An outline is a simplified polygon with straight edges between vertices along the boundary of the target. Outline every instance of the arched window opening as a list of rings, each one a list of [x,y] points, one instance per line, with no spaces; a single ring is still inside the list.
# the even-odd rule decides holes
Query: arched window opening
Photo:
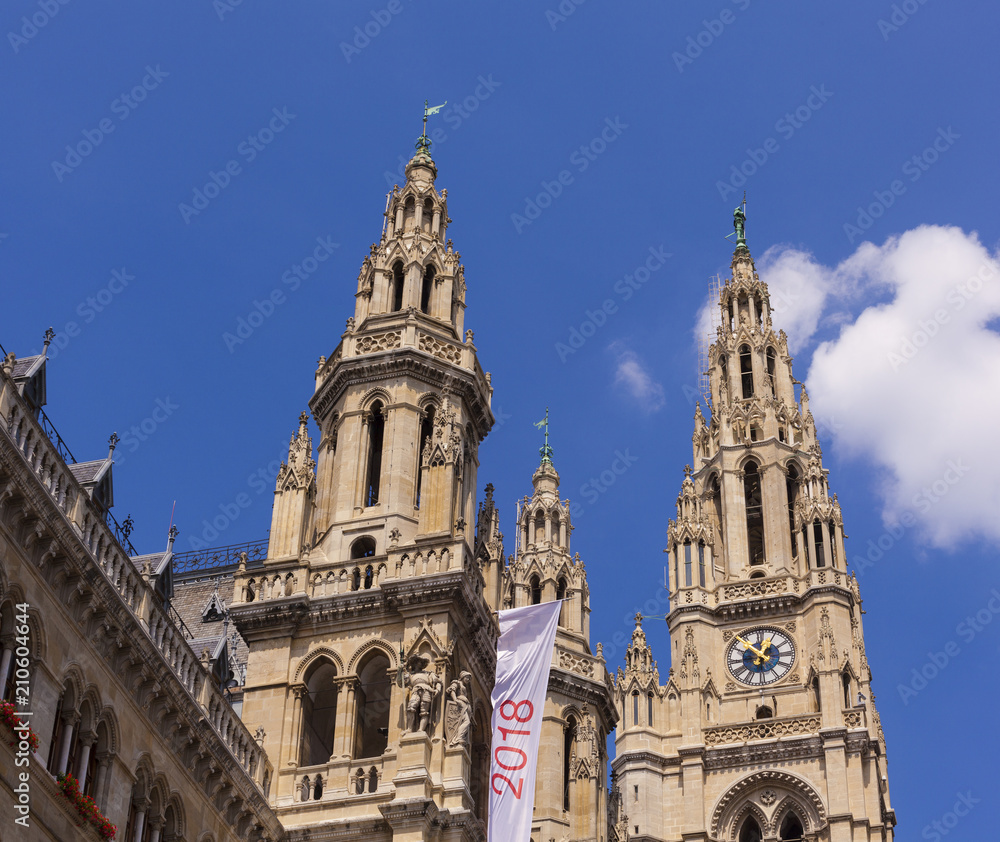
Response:
[[[569,716],[564,732],[563,771],[563,811],[570,811],[571,756],[573,752],[577,730],[577,725],[576,720],[573,716]]]
[[[431,233],[431,228],[434,210],[432,201],[429,198],[424,201],[421,223],[422,230],[427,233]]]
[[[367,565],[365,569],[364,584],[364,589],[369,589],[372,587],[374,580],[374,573],[372,565]]]
[[[786,492],[788,503],[788,521],[792,553],[794,558],[798,553],[798,547],[797,532],[795,528],[795,508],[798,497],[799,482],[798,471],[794,465],[789,465],[786,481]]]
[[[693,583],[692,558],[692,548],[690,540],[686,540],[683,545],[684,551],[685,587],[690,587]]]
[[[749,562],[751,566],[763,565],[765,561],[765,556],[762,500],[760,476],[758,466],[755,462],[749,461],[744,469],[744,490],[748,536]]]
[[[836,530],[834,522],[830,521],[828,525],[830,540],[830,563],[832,567],[837,567],[837,553]]]
[[[557,583],[556,600],[564,600],[567,598],[568,590],[568,586],[565,577],[560,577]],[[559,624],[566,626],[567,610],[565,602],[561,605],[560,612],[560,617]]]
[[[432,438],[433,433],[434,413],[434,408],[431,404],[426,410],[421,421],[417,470],[416,499],[416,507],[419,509],[421,501],[421,494],[423,474],[423,466],[424,452]]]
[[[361,583],[361,573],[360,568],[354,568],[351,575],[351,590],[356,591],[360,589]]]
[[[420,308],[423,313],[429,314],[431,296],[434,284],[435,270],[434,266],[427,266],[423,275],[421,291],[421,303]]]
[[[761,570],[758,570],[751,573],[749,578],[754,579],[765,578],[765,572]]]
[[[759,441],[761,438],[761,429],[759,424],[755,423],[750,423],[750,440],[753,442]]]
[[[378,787],[378,770],[374,766],[369,770],[368,779],[368,791],[372,793],[376,792]]]
[[[778,436],[779,442],[784,443],[786,442],[786,435],[785,428],[783,423],[779,423],[778,432]]]
[[[403,306],[404,280],[404,270],[402,262],[396,262],[392,268],[392,276],[390,284],[391,304],[391,311],[393,312],[401,310]]]
[[[803,839],[804,833],[804,829],[801,821],[795,813],[789,813],[782,821],[778,839],[782,842],[799,842]]]
[[[815,549],[816,563],[818,569],[826,566],[825,550],[821,524],[818,519],[813,522],[813,538]]]
[[[755,718],[758,720],[768,719],[773,718],[773,712],[770,706],[764,705],[760,705],[756,711]]]
[[[699,541],[698,546],[699,579],[699,583],[701,587],[706,587],[706,570],[705,545],[703,541]]]
[[[756,819],[752,816],[748,816],[745,820],[741,828],[739,836],[739,842],[761,842],[762,838],[760,827]]]
[[[543,512],[539,511],[536,514],[534,522],[534,544],[542,544],[545,539],[545,524]]]
[[[415,226],[416,203],[414,196],[410,195],[406,200],[404,207],[404,231],[412,230]]]
[[[301,720],[302,726],[299,765],[308,767],[328,763],[333,752],[337,705],[337,690],[335,682],[337,671],[335,665],[324,659],[320,659],[310,666],[305,675],[305,692],[302,697],[301,708]]]
[[[379,503],[380,480],[385,421],[382,404],[377,402],[372,406],[368,429],[368,459],[367,474],[365,486],[365,506],[373,506]]]
[[[365,789],[365,774],[363,769],[359,768],[356,772],[354,777],[355,779],[355,790],[356,794],[363,794]]]
[[[129,811],[124,838],[130,842],[149,842],[150,834],[150,827],[146,810],[140,807],[134,796],[130,803]]]
[[[654,696],[652,692],[649,692],[647,696],[647,723],[649,727],[654,727]]]
[[[321,775],[317,775],[314,783],[312,796],[314,800],[320,800],[323,793],[323,780]]]
[[[711,702],[707,700],[706,705],[706,722],[712,722],[711,706]]]
[[[57,706],[52,732],[52,739],[47,766],[48,770],[56,775],[74,770],[77,750],[79,743],[79,718],[75,716],[76,706],[75,700],[71,687],[66,687]]]
[[[351,559],[355,560],[374,556],[376,552],[376,543],[374,538],[370,536],[364,536],[354,541],[351,547]]]
[[[814,712],[821,712],[821,697],[818,676],[814,676],[810,683],[810,687]]]
[[[852,707],[851,681],[849,673],[846,672],[842,674],[842,680],[844,699],[844,708],[848,709]]]
[[[739,349],[740,372],[741,376],[742,394],[743,399],[748,399],[752,398],[754,394],[752,361],[751,350],[749,346],[743,345]]]
[[[768,382],[770,390],[772,396],[776,395],[775,371],[776,363],[776,356],[773,348],[768,347],[766,351],[766,369]]]
[[[728,395],[730,386],[729,382],[728,365],[728,359],[725,355],[721,355],[719,360],[720,368],[720,397],[723,392]]]
[[[390,699],[391,683],[388,672],[390,666],[387,658],[381,652],[370,657],[359,674],[359,683],[356,693],[357,718],[355,748],[355,757],[380,757],[388,743],[388,730],[390,714]]]
[[[530,596],[531,604],[536,605],[541,603],[541,586],[540,581],[537,575],[533,575],[529,580]]]
[[[633,691],[632,697],[633,705],[633,726],[639,726],[639,695],[638,691]]]

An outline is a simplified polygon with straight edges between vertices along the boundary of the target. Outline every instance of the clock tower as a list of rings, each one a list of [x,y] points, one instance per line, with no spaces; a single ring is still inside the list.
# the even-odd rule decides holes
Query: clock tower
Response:
[[[620,722],[616,735],[612,828],[616,838],[678,842],[802,840],[856,841],[892,840],[895,817],[889,802],[884,738],[870,687],[871,675],[865,652],[858,581],[847,571],[841,508],[831,491],[805,389],[794,378],[785,334],[772,326],[768,288],[758,277],[745,238],[743,210],[735,212],[737,240],[729,277],[720,290],[717,336],[709,351],[709,413],[695,408],[692,465],[685,468],[675,519],[669,522],[667,550],[671,609],[667,617],[671,667],[663,684],[640,616],[615,687]]]

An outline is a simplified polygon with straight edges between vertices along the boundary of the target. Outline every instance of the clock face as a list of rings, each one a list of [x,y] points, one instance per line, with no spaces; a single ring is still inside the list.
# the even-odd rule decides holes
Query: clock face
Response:
[[[778,629],[766,627],[760,627],[747,630],[735,636],[727,651],[727,665],[734,678],[741,683],[751,686],[763,686],[776,682],[788,673],[795,661],[795,647],[788,635]]]

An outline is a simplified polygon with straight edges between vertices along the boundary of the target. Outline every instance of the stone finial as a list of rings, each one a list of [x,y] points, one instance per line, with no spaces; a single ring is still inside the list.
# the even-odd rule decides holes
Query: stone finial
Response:
[[[111,459],[117,444],[119,443],[120,439],[117,433],[113,432],[109,438],[108,442],[109,446],[108,459]]]

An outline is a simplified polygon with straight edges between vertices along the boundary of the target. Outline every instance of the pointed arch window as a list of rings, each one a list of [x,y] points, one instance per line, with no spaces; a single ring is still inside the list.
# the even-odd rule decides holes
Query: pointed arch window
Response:
[[[654,700],[654,696],[652,692],[649,692],[647,696],[647,705],[648,725],[653,728],[654,722],[654,708],[653,704]]]
[[[351,559],[360,559],[374,556],[376,551],[376,543],[374,538],[370,536],[364,536],[354,541],[351,547]]]
[[[750,566],[764,565],[765,557],[761,480],[757,463],[751,460],[746,465],[744,469],[744,493],[746,508],[749,560]]]
[[[816,562],[817,568],[822,568],[826,566],[825,546],[821,522],[817,519],[813,523],[812,527],[813,531],[813,538],[815,549]]]
[[[821,698],[819,681],[818,676],[814,675],[810,683],[810,688],[812,696],[812,700],[814,708],[814,712],[821,712]]]
[[[752,816],[748,816],[743,823],[739,836],[739,842],[761,842],[762,838],[762,833],[756,818]]]
[[[768,382],[772,396],[776,396],[775,369],[776,371],[776,355],[773,348],[768,347],[766,351],[766,369]]]
[[[793,465],[789,465],[786,480],[786,492],[788,503],[788,517],[789,531],[791,542],[792,556],[795,557],[798,553],[798,542],[797,533],[795,527],[795,508],[798,497],[799,481],[799,476],[797,468]]]
[[[746,344],[739,347],[739,354],[742,394],[743,399],[749,399],[753,397],[754,393],[753,375],[752,356],[750,347]]]
[[[379,503],[381,465],[384,437],[385,420],[382,402],[375,402],[372,407],[370,419],[368,425],[368,460],[365,487],[365,506],[373,506]]]
[[[567,597],[568,589],[568,585],[565,577],[559,577],[557,584],[557,589],[556,596],[557,600],[565,600]],[[563,603],[560,609],[560,616],[559,625],[566,625],[566,611],[567,605]]]
[[[534,575],[529,579],[530,599],[533,606],[541,603],[541,584],[538,575]]]
[[[577,723],[575,717],[570,716],[567,721],[564,731],[563,772],[563,811],[570,811],[571,760],[577,733]]]
[[[842,682],[844,698],[844,708],[848,709],[852,707],[852,699],[850,674],[845,671],[842,675]]]
[[[385,751],[388,741],[391,683],[388,672],[390,665],[385,655],[377,652],[368,659],[359,673],[359,680],[355,698],[357,713],[355,736],[355,758],[379,757]]]
[[[692,559],[692,547],[689,539],[683,543],[684,553],[685,587],[691,587],[693,583],[693,572],[692,568],[693,564]]]
[[[337,705],[337,689],[335,683],[337,672],[335,665],[323,658],[313,663],[305,674],[305,691],[302,696],[301,709],[300,766],[312,766],[328,763],[333,752]]]
[[[729,392],[728,358],[723,354],[719,359],[721,380],[720,387],[720,394],[723,390],[723,383],[726,394],[730,393]]]
[[[698,541],[698,548],[699,580],[700,587],[706,587],[706,570],[705,547],[704,541]]]
[[[364,589],[370,589],[374,582],[374,571],[372,565],[367,565],[365,569],[364,581],[363,585]]]
[[[421,303],[420,308],[423,313],[430,314],[430,305],[435,276],[435,269],[433,265],[426,267],[423,274],[421,290]]]
[[[804,833],[804,829],[801,821],[795,813],[791,812],[782,821],[779,833],[779,837],[780,842],[799,842],[803,839]]]
[[[633,726],[639,726],[639,694],[637,690],[632,692],[633,710]]]
[[[434,409],[433,405],[429,405],[426,410],[421,421],[420,430],[419,448],[417,458],[416,508],[420,508],[423,473],[423,468],[424,452],[432,438],[433,433],[434,413]]]
[[[403,306],[404,278],[404,271],[403,264],[398,261],[392,266],[391,295],[391,309],[393,312],[401,310]]]

